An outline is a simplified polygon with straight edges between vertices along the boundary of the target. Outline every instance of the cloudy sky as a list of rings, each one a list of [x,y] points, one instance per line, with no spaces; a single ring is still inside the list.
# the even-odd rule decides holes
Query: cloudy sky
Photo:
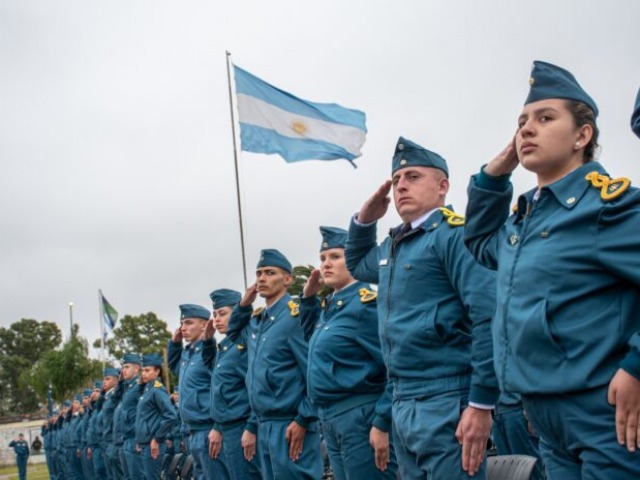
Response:
[[[627,126],[640,80],[640,55],[637,51],[640,4],[637,0],[586,1],[582,0],[385,1],[373,0],[186,2],[154,1],[6,0],[0,4],[0,326],[6,326],[22,318],[55,321],[68,333],[70,301],[82,334],[91,341],[99,336],[97,291],[100,287],[121,315],[153,311],[175,328],[180,302],[209,305],[208,292],[217,287],[243,288],[225,53],[229,49],[233,62],[276,86],[315,102],[335,102],[367,113],[368,136],[356,170],[345,161],[286,164],[280,157],[241,153],[240,180],[250,278],[261,248],[279,248],[295,264],[315,263],[319,244],[318,224],[346,226],[350,216],[390,173],[390,157],[400,134],[442,154],[450,164],[452,187],[449,200],[459,212],[465,210],[467,178],[508,143],[527,90],[531,61],[539,58],[570,69],[600,106],[601,159],[613,176],[627,176],[640,185],[640,143]],[[519,171],[514,177],[517,191],[533,187],[534,176]],[[392,211],[380,223],[380,236],[399,219]]]

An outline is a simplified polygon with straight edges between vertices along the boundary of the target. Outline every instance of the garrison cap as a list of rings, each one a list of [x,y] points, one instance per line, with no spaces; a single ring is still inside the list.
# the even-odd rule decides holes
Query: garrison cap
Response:
[[[163,363],[163,360],[161,355],[157,353],[151,353],[153,354],[148,354],[143,356],[142,359],[142,366],[149,366],[162,367]]]
[[[94,383],[94,390],[96,389],[101,390],[102,388],[103,382],[100,380],[96,380]]]
[[[119,377],[120,372],[117,368],[111,367],[105,367],[103,371],[103,376],[105,377],[109,376],[114,377]]]
[[[142,359],[140,355],[133,353],[125,353],[121,361],[122,364],[136,364],[141,365],[142,361]]]
[[[240,302],[241,298],[241,294],[235,290],[227,289],[218,289],[210,292],[210,298],[212,302],[213,309],[218,309],[223,307],[234,306]]]
[[[93,393],[93,389],[84,389],[83,392],[83,396],[85,397],[89,397]]]
[[[633,116],[632,114],[631,125],[632,129],[636,135],[640,138],[640,88],[637,95]]]
[[[596,117],[599,112],[595,102],[582,88],[578,83],[574,76],[568,71],[562,68],[552,64],[540,61],[534,61],[533,63],[531,76],[529,80],[530,86],[530,90],[526,100],[525,105],[541,100],[548,99],[564,99],[576,101],[584,103],[593,111]]]
[[[282,253],[275,249],[263,249],[260,256],[260,260],[259,260],[256,268],[267,267],[267,266],[274,267],[278,267],[290,273],[292,272],[292,265],[288,260]]]
[[[398,170],[406,167],[417,166],[429,167],[439,169],[445,173],[448,178],[449,174],[447,164],[444,158],[434,152],[430,151],[410,140],[400,137],[397,142],[392,162],[392,175]]]
[[[83,394],[79,393],[74,396],[74,401],[78,401],[78,402],[82,403],[83,398]]]
[[[72,402],[70,400],[66,400],[63,402],[63,406],[66,407],[70,407]]]
[[[340,248],[344,249],[346,244],[347,236],[347,231],[343,229],[335,227],[323,226],[319,227],[322,238],[322,242],[320,248],[320,252],[329,249],[336,248]]]
[[[197,318],[205,320],[209,320],[211,318],[211,314],[208,309],[198,305],[190,304],[183,304],[179,306],[180,310],[180,319],[193,318]]]

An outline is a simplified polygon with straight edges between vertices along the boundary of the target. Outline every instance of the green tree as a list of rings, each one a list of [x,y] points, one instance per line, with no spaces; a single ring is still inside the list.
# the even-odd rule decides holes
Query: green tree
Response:
[[[2,367],[0,371],[0,414],[32,412],[38,408],[40,399],[30,384],[21,381],[21,376],[26,372],[46,354],[60,345],[62,338],[61,332],[55,323],[46,321],[40,322],[33,319],[23,319],[12,324],[8,328],[0,327],[0,356],[2,360]]]
[[[288,294],[301,297],[305,285],[314,267],[311,265],[301,265],[293,267],[292,274],[294,279],[288,290]],[[324,284],[318,294],[318,296],[322,298],[326,297],[332,290]]]
[[[65,399],[69,399],[83,388],[91,386],[93,380],[102,377],[102,362],[88,358],[88,344],[85,338],[78,335],[79,326],[75,324],[72,337],[64,343],[61,349],[47,352],[41,358],[30,370],[26,370],[21,377],[21,383],[30,387],[41,399],[45,399],[48,386],[51,385],[53,389],[53,397],[56,402],[60,402]]]
[[[107,340],[105,346],[109,354],[116,359],[122,358],[123,354],[131,352],[140,354],[155,353],[161,352],[163,348],[166,348],[167,343],[171,336],[166,322],[158,318],[155,313],[149,312],[138,316],[126,315],[119,321],[119,325],[114,329],[111,336]],[[100,348],[101,343],[99,338],[93,343],[94,348]]]

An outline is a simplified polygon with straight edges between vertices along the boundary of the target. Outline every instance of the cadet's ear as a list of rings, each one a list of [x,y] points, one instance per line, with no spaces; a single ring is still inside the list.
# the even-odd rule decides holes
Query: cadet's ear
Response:
[[[284,274],[285,272],[284,283],[287,288],[288,287],[293,283],[293,275],[283,270]]]

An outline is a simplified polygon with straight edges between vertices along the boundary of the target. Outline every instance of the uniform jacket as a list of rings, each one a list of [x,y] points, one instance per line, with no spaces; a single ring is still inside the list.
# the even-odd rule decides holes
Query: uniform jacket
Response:
[[[178,415],[163,384],[160,381],[156,380],[144,384],[142,393],[138,402],[136,411],[135,428],[135,439],[138,444],[148,444],[154,439],[160,442],[169,437],[175,426],[178,421]]]
[[[23,457],[29,457],[29,446],[26,440],[13,440],[8,444],[9,448],[13,448],[16,455]]]
[[[121,399],[114,412],[113,429],[114,440],[115,444],[120,445],[124,444],[124,441],[135,437],[135,420],[137,404],[140,397],[139,376],[136,376],[128,381],[121,380]]]
[[[102,435],[102,439],[101,442],[109,444],[113,442],[113,419],[116,407],[119,401],[119,397],[116,386],[112,389],[105,393],[100,416],[100,427],[99,429]]]
[[[511,213],[512,185],[507,182],[498,182],[483,174],[484,188],[477,186],[478,176],[472,178],[469,188],[469,204],[465,229],[465,242],[478,260],[488,267],[497,270],[497,306],[493,323],[495,366],[502,389],[525,394],[574,392],[606,385],[620,365],[635,377],[640,378],[640,243],[640,191],[634,188],[626,188],[622,180],[608,181],[600,164],[594,162],[585,164],[551,185],[542,188],[538,200],[533,202],[535,189],[518,197],[516,213]],[[595,186],[585,177],[591,176],[600,187]]]
[[[411,230],[399,240],[394,241],[401,228],[395,228],[379,247],[376,243],[376,225],[365,226],[357,225],[352,219],[345,251],[347,267],[356,279],[379,284],[377,304],[379,331],[383,355],[390,379],[394,382],[394,396],[414,399],[423,395],[424,381],[441,379],[445,377],[470,377],[469,401],[487,405],[493,405],[499,396],[493,367],[490,328],[491,315],[495,299],[495,274],[477,263],[464,246],[462,229],[456,222],[452,225],[442,209],[438,209],[419,226]]]

